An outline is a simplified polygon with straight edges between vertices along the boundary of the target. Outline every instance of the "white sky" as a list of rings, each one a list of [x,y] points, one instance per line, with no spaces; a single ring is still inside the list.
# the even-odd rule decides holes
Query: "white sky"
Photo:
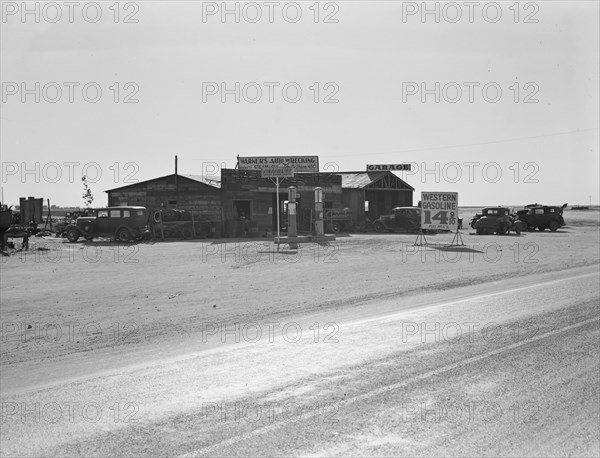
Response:
[[[17,204],[20,196],[48,197],[52,204],[82,206],[81,169],[93,161],[101,167],[102,179],[90,185],[99,206],[107,203],[105,190],[128,184],[127,174],[140,181],[172,173],[175,153],[180,156],[179,173],[200,174],[214,163],[234,167],[236,155],[319,155],[322,170],[365,170],[366,164],[415,163],[440,172],[423,176],[420,172],[403,176],[418,192],[438,190],[459,191],[459,205],[588,203],[590,194],[595,205],[599,198],[599,2],[521,2],[519,21],[515,24],[513,2],[499,2],[503,17],[494,24],[491,6],[484,19],[481,1],[470,23],[468,5],[457,1],[464,15],[458,23],[449,22],[455,11],[447,7],[438,24],[433,15],[401,17],[403,12],[422,3],[346,1],[320,5],[319,23],[314,23],[313,1],[300,3],[303,17],[296,23],[287,22],[281,12],[289,2],[277,2],[273,23],[269,22],[267,4],[257,2],[264,16],[256,23],[248,22],[255,10],[248,9],[237,24],[232,14],[223,22],[219,14],[202,19],[202,11],[222,3],[146,1],[120,5],[119,23],[115,24],[110,2],[101,2],[102,19],[95,23],[87,22],[78,7],[70,24],[65,2],[56,2],[64,14],[58,22],[50,23],[56,12],[41,2],[27,2],[32,10],[39,3],[41,21],[36,24],[34,15],[8,14],[22,2],[2,2],[1,45],[2,114],[1,120],[2,187],[5,204]],[[202,82],[236,84],[276,82],[275,103],[269,103],[266,86],[260,103],[236,102],[231,94],[223,104],[218,94],[203,103]],[[402,97],[405,82],[427,83],[428,88],[454,82],[465,89],[457,104],[418,95]],[[57,103],[35,102],[33,95],[10,94],[23,83],[32,88],[55,82],[64,89]],[[338,103],[314,103],[311,86],[318,81],[323,99],[325,83],[336,83]],[[136,83],[138,103],[114,103],[111,86],[118,81],[122,100],[127,82]],[[304,90],[299,103],[285,102],[280,88],[293,81]],[[84,101],[80,88],[91,81],[104,90],[97,104]],[[483,99],[481,87],[487,83],[499,85],[503,94],[495,104]],[[492,161],[498,163],[503,176],[495,184],[484,178],[482,167]],[[137,6],[136,23],[123,23],[124,16]],[[79,83],[71,104],[65,82]],[[472,104],[464,82],[478,83]],[[323,23],[323,18],[337,6],[336,23]],[[522,103],[525,95],[537,88],[536,103]],[[52,163],[60,164],[62,174],[58,179]],[[70,181],[68,162],[77,162]],[[523,23],[529,12],[538,23]],[[472,182],[466,162],[474,162]],[[494,179],[495,166],[488,166],[489,178]],[[520,88],[518,104],[513,99],[516,86]],[[452,162],[461,165],[459,178]],[[54,90],[49,86],[47,97],[54,98]],[[23,176],[24,167],[34,172]]]

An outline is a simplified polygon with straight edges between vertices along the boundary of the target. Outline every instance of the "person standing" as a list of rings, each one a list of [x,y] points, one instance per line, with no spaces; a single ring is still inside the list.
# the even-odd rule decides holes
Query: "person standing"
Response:
[[[23,251],[28,251],[29,245],[29,232],[27,231],[26,230],[22,241],[22,245],[21,247]]]

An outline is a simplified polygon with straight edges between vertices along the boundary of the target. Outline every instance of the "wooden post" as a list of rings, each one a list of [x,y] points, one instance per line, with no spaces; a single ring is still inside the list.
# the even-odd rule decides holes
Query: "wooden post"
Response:
[[[279,178],[276,178],[276,190],[277,212],[277,241],[278,239],[277,247],[277,251],[279,251],[280,247],[280,237],[281,239],[280,230],[280,210],[279,191],[279,187],[280,183]]]
[[[191,212],[192,223],[192,227],[193,237],[196,238],[195,222],[194,219],[193,212]]]
[[[224,211],[223,207],[220,208],[221,224],[221,237],[224,237],[225,235],[225,226],[224,215]]]
[[[158,212],[160,212],[160,221],[161,237],[164,242],[165,237],[164,236],[163,219],[162,213],[162,209]]]
[[[47,199],[48,213],[45,223],[44,228],[45,231],[49,222],[50,224],[50,229],[52,229],[51,211],[50,207],[50,203],[49,199]]]

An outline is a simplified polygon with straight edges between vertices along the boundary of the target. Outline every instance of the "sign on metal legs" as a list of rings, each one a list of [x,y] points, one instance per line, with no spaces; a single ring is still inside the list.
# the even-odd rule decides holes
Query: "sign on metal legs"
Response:
[[[458,229],[458,192],[421,192],[421,230],[448,230],[454,232]]]

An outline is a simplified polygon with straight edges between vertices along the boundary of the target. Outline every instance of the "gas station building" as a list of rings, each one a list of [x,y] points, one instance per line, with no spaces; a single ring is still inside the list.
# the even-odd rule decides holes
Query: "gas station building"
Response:
[[[200,177],[175,174],[106,191],[109,205],[141,205],[150,209],[165,208],[175,208],[192,212],[197,221],[209,221],[216,229],[215,236],[244,237],[271,236],[277,234],[277,208],[279,207],[281,232],[287,231],[288,189],[293,186],[296,190],[296,222],[298,234],[313,232],[315,219],[315,188],[321,188],[326,232],[334,226],[327,224],[327,215],[337,215],[348,220],[346,227],[352,230],[361,227],[367,218],[373,221],[382,215],[389,214],[394,207],[413,205],[414,188],[390,171],[318,172],[318,162],[311,172],[301,171],[279,180],[279,197],[277,197],[275,179],[265,177],[259,167],[227,169],[220,169],[220,181],[214,177],[210,182]]]

